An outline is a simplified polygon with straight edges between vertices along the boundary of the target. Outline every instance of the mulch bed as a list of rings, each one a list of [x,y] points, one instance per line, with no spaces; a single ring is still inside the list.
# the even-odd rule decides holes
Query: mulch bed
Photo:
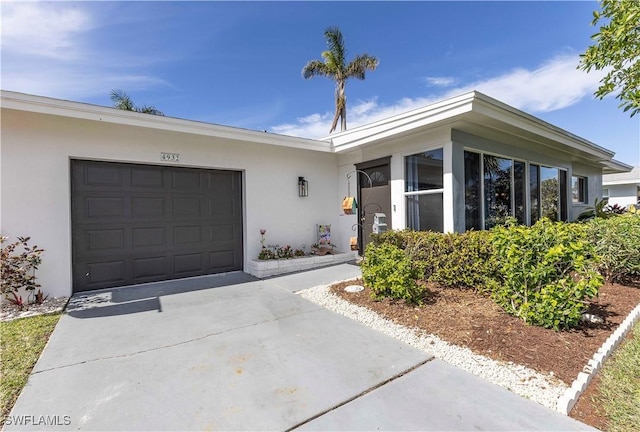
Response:
[[[474,352],[496,360],[507,361],[527,366],[544,374],[551,372],[570,387],[587,362],[636,305],[640,304],[640,285],[628,286],[617,284],[607,284],[600,288],[598,297],[591,302],[587,312],[604,318],[604,324],[583,323],[577,328],[560,332],[527,325],[521,320],[507,314],[489,298],[467,289],[443,288],[436,284],[427,283],[428,294],[422,306],[407,305],[404,301],[386,300],[374,301],[368,288],[361,292],[349,293],[344,291],[344,286],[363,283],[359,280],[334,284],[331,291],[349,302],[363,306],[402,325],[419,328],[453,344],[470,348]],[[582,412],[594,412],[593,407],[585,406],[587,397],[581,397]],[[596,414],[594,419],[575,417],[592,425],[600,417]]]

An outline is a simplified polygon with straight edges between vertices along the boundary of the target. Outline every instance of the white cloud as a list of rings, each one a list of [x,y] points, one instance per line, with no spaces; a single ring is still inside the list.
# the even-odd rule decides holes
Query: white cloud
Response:
[[[448,96],[473,90],[477,90],[522,110],[535,113],[553,111],[573,105],[586,96],[591,94],[599,85],[600,79],[604,76],[604,72],[595,71],[588,73],[577,69],[579,58],[573,55],[565,55],[552,58],[533,71],[519,68],[497,77],[482,81],[475,82],[448,92]]]
[[[425,77],[424,79],[427,84],[431,86],[446,87],[453,85],[455,82],[455,78],[451,77]]]
[[[65,59],[71,58],[78,54],[79,48],[78,43],[83,39],[78,36],[92,28],[92,19],[86,12],[76,7],[59,8],[55,3],[11,2],[2,2],[2,48],[4,52],[17,52],[23,54]]]
[[[167,85],[165,81],[148,73],[143,68],[146,59],[124,49],[117,52],[107,52],[103,49],[98,49],[93,41],[95,37],[94,30],[102,26],[100,19],[105,20],[109,17],[98,15],[99,11],[90,3],[44,2],[22,2],[2,1],[1,31],[2,73],[2,89],[52,97],[76,99],[102,95],[107,96],[111,88],[123,88],[130,92],[160,85]]]
[[[587,73],[576,69],[579,59],[574,54],[554,57],[533,70],[518,68],[493,78],[473,82],[424,97],[404,98],[391,105],[378,104],[377,100],[361,102],[347,107],[348,126],[352,128],[427,105],[439,100],[476,90],[524,111],[532,113],[548,112],[565,108],[577,103],[583,98],[592,94],[605,72],[595,72]],[[314,118],[313,122],[298,119],[296,123],[279,125],[272,128],[273,132],[302,137],[317,138],[327,136],[334,113],[308,115],[305,119]]]

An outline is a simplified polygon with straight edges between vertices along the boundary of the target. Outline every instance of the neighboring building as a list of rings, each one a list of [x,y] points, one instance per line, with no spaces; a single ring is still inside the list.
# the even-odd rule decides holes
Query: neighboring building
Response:
[[[632,204],[636,205],[640,204],[640,166],[636,166],[629,172],[603,175],[603,192],[602,197],[607,200],[610,205],[618,205],[622,207],[626,207]]]
[[[319,140],[311,140],[166,117],[161,117],[18,93],[2,91],[2,118],[0,233],[9,236],[31,236],[34,243],[46,250],[38,275],[40,283],[53,297],[85,290],[239,270],[249,271],[261,247],[260,229],[266,229],[266,243],[308,247],[317,241],[317,225],[331,225],[331,239],[340,251],[349,251],[351,238],[358,230],[362,245],[368,241],[374,213],[384,213],[390,229],[429,229],[446,232],[488,228],[511,214],[528,225],[543,216],[572,221],[596,197],[601,197],[602,174],[627,172],[631,167],[613,160],[614,153],[475,91]],[[358,215],[344,215],[341,205],[344,196],[358,195]],[[299,196],[299,177],[308,181],[308,196]]]

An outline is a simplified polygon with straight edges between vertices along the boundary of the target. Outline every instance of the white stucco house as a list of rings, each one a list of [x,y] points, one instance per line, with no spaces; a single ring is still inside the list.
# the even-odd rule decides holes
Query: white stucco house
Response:
[[[622,173],[608,174],[603,175],[603,199],[607,199],[609,205],[618,205],[625,208],[632,204],[636,205],[640,204],[640,166],[635,166],[631,171]]]
[[[0,232],[7,237],[31,236],[32,242],[46,250],[37,275],[44,291],[55,297],[74,292],[232,271],[254,272],[253,263],[261,248],[261,229],[266,230],[266,243],[308,248],[317,241],[317,225],[331,225],[331,240],[340,252],[350,250],[350,238],[358,235],[360,247],[367,243],[375,213],[385,213],[388,228],[429,229],[446,232],[488,228],[510,214],[528,225],[545,215],[559,220],[572,220],[596,197],[602,197],[602,174],[628,172],[632,167],[615,161],[611,151],[482,94],[472,92],[318,140],[304,139],[174,118],[162,117],[7,91],[1,91]],[[357,196],[359,214],[345,215],[341,206],[344,196]],[[308,196],[298,193],[301,177],[307,182]]]

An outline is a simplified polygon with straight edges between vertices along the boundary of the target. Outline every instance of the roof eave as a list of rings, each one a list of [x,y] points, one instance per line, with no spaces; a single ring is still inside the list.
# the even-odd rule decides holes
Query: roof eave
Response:
[[[603,174],[616,174],[630,172],[634,167],[625,163],[618,161],[614,159],[609,159],[611,160],[600,161],[604,166],[603,170]]]
[[[81,119],[147,128],[200,135],[232,140],[304,149],[325,152],[332,152],[331,144],[323,141],[308,139],[232,127],[170,117],[139,113],[94,105],[2,90],[0,98],[0,104],[3,109],[9,109]]]
[[[361,126],[323,138],[332,143],[333,151],[340,152],[381,140],[390,136],[394,136],[444,121],[449,121],[462,114],[471,111],[473,102],[476,92],[471,92],[445,100]]]

